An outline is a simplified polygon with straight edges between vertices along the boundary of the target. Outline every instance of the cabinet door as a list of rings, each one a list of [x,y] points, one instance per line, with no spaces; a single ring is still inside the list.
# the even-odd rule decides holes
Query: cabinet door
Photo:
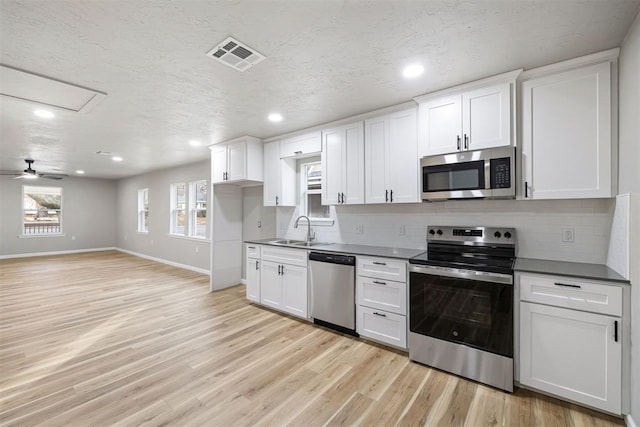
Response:
[[[321,131],[305,134],[282,140],[280,144],[280,158],[295,157],[299,158],[302,157],[307,157],[320,154],[322,147]]]
[[[360,305],[395,313],[402,315],[406,315],[407,288],[406,283],[358,276],[356,285],[357,303]]]
[[[406,348],[407,326],[406,316],[396,314],[359,305],[356,306],[356,327],[357,331],[361,336],[369,338],[404,349]]]
[[[389,135],[386,166],[387,186],[389,190],[394,192],[390,195],[390,201],[397,203],[421,202],[418,183],[420,168],[418,156],[417,133],[417,125],[416,108],[405,111],[394,113],[389,116]]]
[[[621,414],[621,342],[615,340],[615,321],[618,328],[618,337],[622,336],[620,318],[524,302],[520,306],[520,382],[524,385],[614,413]]]
[[[365,121],[365,203],[384,203],[388,202],[388,190],[385,173],[388,153],[389,129],[389,115]]]
[[[426,155],[442,154],[459,151],[461,147],[458,142],[462,137],[462,120],[461,95],[444,96],[433,100],[423,102],[419,105],[420,119],[420,130],[421,144],[425,144],[425,151]]]
[[[244,141],[233,143],[228,145],[228,174],[227,181],[241,180],[246,178],[246,163],[247,155],[246,142]]]
[[[610,66],[608,62],[526,81],[522,85],[523,117],[522,121],[523,133],[523,173],[526,197],[536,199],[559,199],[609,197],[615,195],[612,178],[611,107],[611,83]]]
[[[365,175],[364,168],[364,122],[361,121],[345,127],[344,134],[343,181],[343,189],[344,197],[343,204],[364,204],[365,200],[364,189],[364,179]]]
[[[464,150],[474,150],[511,145],[511,120],[510,83],[504,83],[496,85],[485,87],[463,93],[462,105],[463,111],[463,139],[462,144]]]
[[[279,141],[277,141],[264,144],[264,162],[263,201],[264,206],[276,206],[281,198],[280,189],[281,183],[280,168],[279,145]]]
[[[246,267],[246,299],[256,302],[260,302],[260,260],[253,258],[247,258]]]
[[[217,183],[225,181],[225,178],[227,170],[227,146],[223,145],[224,146],[214,146],[211,151],[212,177],[212,182]]]
[[[339,193],[343,192],[342,183],[343,178],[344,158],[343,130],[340,128],[323,132],[322,169],[322,205],[334,205],[339,203]]]
[[[298,266],[288,265],[283,265],[282,284],[282,310],[293,315],[304,318],[308,318],[308,297],[307,274],[307,268]]]
[[[280,268],[280,264],[267,261],[261,261],[260,270],[260,301],[263,305],[282,310],[282,286],[281,275],[279,274]]]

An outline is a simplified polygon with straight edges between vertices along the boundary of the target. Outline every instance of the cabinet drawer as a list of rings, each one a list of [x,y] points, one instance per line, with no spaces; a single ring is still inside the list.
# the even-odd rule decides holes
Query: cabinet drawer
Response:
[[[357,331],[361,336],[370,338],[399,348],[406,349],[406,343],[407,329],[406,316],[396,314],[384,311],[358,305],[357,308],[357,314],[356,325]]]
[[[307,267],[307,251],[300,249],[284,248],[265,245],[261,249],[261,259],[264,261],[270,261],[278,263],[302,266]]]
[[[357,264],[358,268],[357,275],[362,276],[391,280],[401,282],[406,282],[406,262],[401,260],[384,258],[362,257],[357,257]]]
[[[398,282],[358,276],[357,279],[357,303],[364,306],[387,311],[402,315],[406,315],[406,284],[403,282]]]
[[[252,244],[246,244],[246,255],[248,258],[252,258],[256,259],[260,258],[260,245]]]
[[[612,284],[610,285],[589,280],[557,276],[529,274],[521,274],[520,279],[520,286],[521,300],[586,311],[617,316],[622,316],[622,288]]]
[[[321,131],[311,133],[297,136],[292,138],[286,139],[280,141],[280,158],[297,157],[301,157],[313,155],[319,155],[322,149],[322,144]]]

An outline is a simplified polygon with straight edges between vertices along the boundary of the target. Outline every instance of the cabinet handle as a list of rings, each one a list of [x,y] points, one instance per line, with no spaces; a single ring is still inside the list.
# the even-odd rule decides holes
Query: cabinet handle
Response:
[[[461,139],[459,135],[457,135],[457,150],[460,150],[461,148]]]
[[[571,284],[567,284],[556,282],[555,281],[554,285],[564,287],[576,288],[580,289],[582,287],[579,285]]]
[[[392,204],[393,200],[393,190],[390,190],[390,201]]]
[[[281,275],[284,275],[284,265],[281,265]]]
[[[275,201],[276,207],[279,203],[278,200],[278,196],[275,196]]]
[[[373,312],[373,314],[381,317],[386,317],[386,314],[383,313]]]
[[[375,265],[379,265],[386,266],[386,263],[382,262],[375,261],[371,262]]]
[[[378,281],[374,280],[372,283],[381,285],[385,285],[385,286],[387,285],[386,282]]]
[[[302,154],[303,151],[295,151],[294,154]]]
[[[259,268],[259,262],[257,259],[256,262],[255,270],[258,270]]]
[[[525,181],[525,198],[528,198],[528,183],[529,182]]]
[[[388,196],[389,191],[387,190],[385,190],[385,202],[388,202],[389,201]]]
[[[468,134],[464,134],[464,148],[465,150],[468,149],[468,145],[469,145],[468,143],[469,139],[467,135]]]
[[[614,341],[617,342],[618,342],[618,320],[614,321]]]
[[[253,246],[248,246],[249,249],[254,249],[257,247]]]
[[[278,265],[278,275],[282,274],[281,273],[281,265]]]
[[[342,194],[342,202],[344,205],[345,201],[345,197],[344,193],[340,193]]]

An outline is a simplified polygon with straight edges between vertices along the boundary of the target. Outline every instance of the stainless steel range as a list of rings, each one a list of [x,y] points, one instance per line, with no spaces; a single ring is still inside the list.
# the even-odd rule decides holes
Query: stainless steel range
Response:
[[[427,232],[428,251],[409,260],[409,304],[409,355],[412,360],[450,372],[511,392],[513,391],[513,267],[516,251],[516,230],[511,228],[431,226]]]

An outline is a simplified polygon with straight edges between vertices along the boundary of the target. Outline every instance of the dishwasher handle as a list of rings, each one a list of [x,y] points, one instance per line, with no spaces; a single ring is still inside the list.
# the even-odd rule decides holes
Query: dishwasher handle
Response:
[[[351,255],[347,255],[328,253],[314,252],[310,252],[308,257],[309,261],[314,261],[327,263],[347,265],[355,266],[355,261],[356,257]]]

